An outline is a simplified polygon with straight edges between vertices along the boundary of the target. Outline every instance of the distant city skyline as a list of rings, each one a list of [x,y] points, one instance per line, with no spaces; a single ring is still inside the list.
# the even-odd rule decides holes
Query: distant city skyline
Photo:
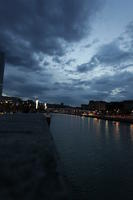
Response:
[[[133,11],[132,13],[133,4],[132,0],[81,0],[45,0],[13,1],[1,0],[0,5],[0,51],[4,51],[6,55],[6,63],[4,81],[4,86],[3,95],[15,96],[32,99],[38,97],[40,101],[55,103],[65,102],[65,104],[74,105],[87,104],[89,100],[120,101],[133,99],[132,87],[133,83]]]

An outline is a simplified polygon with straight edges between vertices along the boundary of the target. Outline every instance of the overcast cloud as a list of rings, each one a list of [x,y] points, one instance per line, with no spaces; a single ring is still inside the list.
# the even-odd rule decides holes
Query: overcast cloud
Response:
[[[133,73],[132,66],[133,50],[133,17],[131,13],[129,17],[125,12],[126,22],[121,23],[118,18],[118,23],[120,27],[119,31],[116,27],[116,20],[113,28],[113,20],[110,27],[113,32],[111,37],[108,30],[102,30],[98,29],[100,23],[109,24],[104,19],[109,17],[106,11],[106,6],[111,2],[108,0],[29,0],[0,0],[0,50],[6,52],[6,64],[4,82],[4,94],[14,96],[26,97],[33,99],[38,96],[41,101],[56,103],[63,102],[69,104],[78,105],[81,103],[88,103],[89,99],[102,100],[121,100],[133,98],[132,92],[130,91],[132,82],[131,78]],[[118,13],[118,15],[123,8],[121,3],[116,9],[122,9]],[[127,0],[132,5],[131,1]],[[106,40],[103,39],[107,36]]]

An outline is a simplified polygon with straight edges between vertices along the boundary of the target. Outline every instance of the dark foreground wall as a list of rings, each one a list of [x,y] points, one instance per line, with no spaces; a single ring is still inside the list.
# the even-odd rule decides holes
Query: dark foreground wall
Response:
[[[42,114],[16,114],[14,115],[8,115],[0,116],[0,200],[57,200],[62,200],[69,199],[67,195],[67,191],[62,177],[60,173],[59,165],[55,147],[45,118]]]

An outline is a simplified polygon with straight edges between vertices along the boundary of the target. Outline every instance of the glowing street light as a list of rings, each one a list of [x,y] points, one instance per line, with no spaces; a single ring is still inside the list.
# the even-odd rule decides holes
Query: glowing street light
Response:
[[[47,110],[47,103],[44,104],[45,110]]]
[[[36,99],[36,111],[38,109],[39,101],[40,100]]]

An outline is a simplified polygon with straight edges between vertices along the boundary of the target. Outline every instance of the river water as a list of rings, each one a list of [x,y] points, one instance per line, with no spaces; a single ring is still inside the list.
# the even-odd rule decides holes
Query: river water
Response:
[[[67,178],[70,186],[72,190],[72,196],[74,200],[95,200],[104,199],[119,200],[117,199],[126,200],[133,199],[133,125],[123,123],[100,120],[91,118],[87,118],[76,116],[57,114],[53,114],[50,127],[62,164],[63,164],[64,174]]]

